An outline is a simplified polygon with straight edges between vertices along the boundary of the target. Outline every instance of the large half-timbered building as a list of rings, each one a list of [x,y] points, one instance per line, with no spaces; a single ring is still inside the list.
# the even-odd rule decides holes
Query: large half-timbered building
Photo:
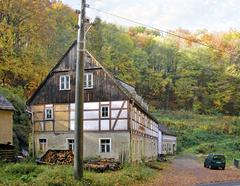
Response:
[[[86,51],[85,60],[84,89],[84,157],[91,157],[95,156],[108,157],[130,161],[156,158],[158,151],[158,125],[157,121],[148,111],[147,105],[143,101],[136,93],[134,87],[117,79],[110,74],[90,53]],[[75,101],[75,86],[76,46],[76,41],[73,44],[54,67],[32,96],[27,103],[33,115],[33,122],[34,128],[33,132],[34,144],[34,153],[39,156],[49,149],[74,149]]]

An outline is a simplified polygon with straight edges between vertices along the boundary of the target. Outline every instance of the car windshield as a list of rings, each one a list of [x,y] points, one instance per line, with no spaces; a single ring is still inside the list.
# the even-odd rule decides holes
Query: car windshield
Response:
[[[216,155],[212,158],[215,160],[220,161],[224,161],[225,159],[225,157],[221,155]]]

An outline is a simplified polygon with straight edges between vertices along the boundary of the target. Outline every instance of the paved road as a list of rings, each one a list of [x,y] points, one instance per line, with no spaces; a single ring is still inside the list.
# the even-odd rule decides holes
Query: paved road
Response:
[[[225,170],[214,170],[208,169],[203,167],[203,164],[198,162],[194,157],[189,155],[190,156],[183,156],[175,158],[172,162],[170,166],[163,170],[159,172],[159,174],[158,178],[154,180],[150,183],[147,185],[158,186],[190,186],[197,185],[206,186],[206,184],[210,184],[223,182],[228,181],[240,181],[240,170],[236,169],[233,167],[228,167],[227,166]],[[240,184],[234,183],[235,184],[229,186],[240,186]],[[226,186],[226,184],[224,185],[220,185],[222,186]]]
[[[196,186],[240,186],[240,182],[235,182],[229,181],[231,182],[226,181],[228,182],[217,183],[207,184],[201,184]]]

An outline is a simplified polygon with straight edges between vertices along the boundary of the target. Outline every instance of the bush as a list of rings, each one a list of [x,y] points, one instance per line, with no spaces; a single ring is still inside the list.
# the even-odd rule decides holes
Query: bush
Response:
[[[214,144],[200,144],[195,150],[196,153],[199,153],[206,154],[210,152],[213,152],[215,147]]]

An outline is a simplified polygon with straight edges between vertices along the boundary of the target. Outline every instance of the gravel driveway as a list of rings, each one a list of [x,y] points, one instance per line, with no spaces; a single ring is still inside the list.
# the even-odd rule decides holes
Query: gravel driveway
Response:
[[[225,170],[214,170],[208,169],[203,167],[203,163],[199,163],[193,156],[189,155],[185,155],[185,156],[176,157],[172,162],[169,167],[159,172],[159,176],[154,180],[152,180],[152,182],[147,184],[147,185],[162,186],[190,186],[200,184],[213,183],[217,182],[234,181],[239,180],[240,182],[240,170],[237,169],[233,167],[228,167],[227,166]]]

